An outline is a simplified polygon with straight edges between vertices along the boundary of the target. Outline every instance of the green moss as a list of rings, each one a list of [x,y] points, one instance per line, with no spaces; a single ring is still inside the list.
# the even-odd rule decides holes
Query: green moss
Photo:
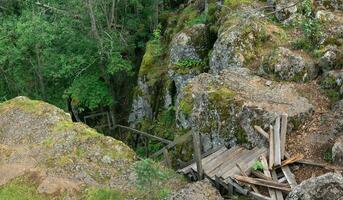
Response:
[[[52,131],[53,133],[64,132],[72,131],[77,133],[78,134],[76,138],[77,139],[87,139],[87,138],[100,136],[100,134],[93,129],[85,125],[80,123],[76,123],[69,121],[59,121],[52,127]]]
[[[234,9],[241,5],[246,4],[252,3],[252,1],[250,0],[225,0],[224,3],[224,5],[230,7],[230,8],[234,8]]]
[[[193,100],[191,96],[192,95],[186,95],[184,98],[183,97],[179,103],[179,107],[181,111],[185,114],[189,116],[191,113],[193,109]]]
[[[41,200],[54,199],[58,199],[56,198],[48,197],[44,195],[41,195],[37,193],[37,183],[36,185],[34,181],[29,180],[29,178],[25,177],[21,177],[12,181],[4,186],[0,187],[0,199],[7,200]]]
[[[123,194],[120,192],[113,189],[107,188],[101,188],[89,187],[91,188],[87,188],[84,196],[83,199],[88,200],[119,200],[123,199]]]

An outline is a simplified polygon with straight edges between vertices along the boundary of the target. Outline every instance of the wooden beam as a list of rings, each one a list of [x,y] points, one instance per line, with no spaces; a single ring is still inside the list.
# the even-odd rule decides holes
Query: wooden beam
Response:
[[[198,133],[194,131],[192,133],[193,139],[194,155],[194,159],[196,160],[198,176],[199,180],[202,180],[204,175],[202,163],[201,150],[201,142],[199,133]]]
[[[281,115],[281,133],[280,131],[281,135],[281,159],[284,159],[286,150],[286,135],[287,133],[288,115],[285,113]]]
[[[272,169],[274,164],[274,157],[275,159],[274,151],[275,147],[274,146],[274,137],[273,126],[270,126],[270,130],[268,131],[270,131],[269,138],[270,136],[269,141],[269,169]]]
[[[285,177],[287,180],[287,181],[292,189],[297,185],[297,183],[293,173],[291,171],[289,167],[290,166],[283,166],[285,167],[281,167],[283,174],[284,172]]]
[[[164,149],[163,156],[164,154],[164,160],[167,167],[171,168],[172,167],[172,163],[171,159],[169,155],[169,153],[167,149]]]
[[[284,200],[283,195],[281,191],[276,190],[275,192],[276,194],[277,200]],[[271,170],[273,171],[271,172],[273,180],[278,182],[279,184],[279,181],[275,170]]]
[[[257,132],[261,134],[262,136],[268,140],[269,138],[269,134],[263,130],[260,126],[256,126],[255,124],[254,128]]]
[[[166,144],[170,144],[173,142],[166,139],[153,135],[137,130],[132,128],[120,125],[116,125],[116,127],[122,128],[133,132],[136,133],[137,133],[146,137],[149,137],[159,141]]]
[[[272,179],[269,169],[268,171],[268,166],[266,158],[263,156],[261,156],[260,159],[263,166],[263,170],[264,174],[268,179],[266,179],[272,181]],[[274,189],[268,188],[268,191],[270,196],[272,200],[277,200],[276,194]]]
[[[284,184],[273,181],[261,179],[254,178],[241,176],[237,175],[235,175],[234,178],[238,181],[245,183],[257,185],[266,187],[275,189],[286,192],[290,192],[291,190],[291,189],[288,184]]]
[[[280,135],[280,116],[277,116],[276,121],[275,119],[274,132],[274,152],[275,156],[274,161],[274,166],[278,166],[281,165],[281,152]]]
[[[248,176],[242,168],[237,162],[236,165],[238,169],[239,169],[241,174],[246,177],[248,177]],[[251,186],[254,192],[259,193],[260,193],[256,186],[253,185]]]
[[[297,155],[291,157],[286,160],[282,161],[281,166],[285,166],[296,162],[303,159],[305,157],[301,154],[297,154]]]
[[[261,172],[259,171],[251,171],[251,174],[257,177],[258,178],[264,179],[267,180],[272,180],[272,179]]]
[[[248,195],[248,193],[249,191],[245,189],[238,184],[234,182],[230,176],[227,180],[229,184],[233,186],[237,191],[239,193],[243,195]]]

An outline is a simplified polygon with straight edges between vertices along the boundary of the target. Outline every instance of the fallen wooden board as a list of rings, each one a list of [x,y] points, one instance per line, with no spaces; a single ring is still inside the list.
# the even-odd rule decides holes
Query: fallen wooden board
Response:
[[[287,120],[288,115],[285,113],[281,115],[281,129],[280,133],[281,141],[281,158],[282,160],[285,156],[286,148],[286,140],[287,128],[288,118]]]
[[[242,174],[242,176],[248,177],[248,176],[242,168],[237,162],[236,164],[237,168],[239,169],[241,174]],[[253,185],[251,186],[254,191],[254,192],[259,193],[260,193],[256,186]]]
[[[274,151],[275,147],[274,146],[274,135],[273,128],[274,127],[270,126],[269,145],[269,169],[272,169],[274,164],[274,157],[275,159]]]
[[[256,178],[246,177],[238,175],[235,175],[234,178],[238,181],[245,183],[257,185],[275,189],[286,192],[290,192],[291,190],[291,189],[288,184],[284,184],[273,181],[261,179]]]
[[[255,124],[254,128],[257,132],[261,134],[262,136],[268,140],[269,138],[269,134],[263,130],[260,126],[256,126]]]
[[[296,162],[303,159],[305,157],[301,154],[297,154],[297,155],[291,157],[286,160],[282,161],[281,166],[285,166]]]
[[[252,174],[258,178],[264,179],[267,180],[272,180],[272,179],[261,172],[259,171],[252,171],[251,174]]]
[[[293,174],[288,166],[285,166],[281,167],[281,168],[284,174],[286,179],[287,179],[287,181],[292,189],[297,185],[297,183],[295,179],[294,174]]]
[[[263,171],[265,176],[269,178],[266,180],[272,180],[272,178],[269,169],[268,171],[268,166],[266,158],[263,156],[261,156],[260,160],[261,160],[263,167]],[[272,200],[277,200],[277,196],[276,195],[275,190],[274,190],[270,188],[268,188],[268,191],[270,196]]]
[[[275,192],[276,194],[277,200],[284,200],[283,196],[281,191],[276,190]],[[271,172],[273,180],[279,183],[279,181],[275,170],[271,170],[273,171]]]
[[[275,119],[274,132],[274,157],[274,166],[278,166],[281,165],[281,155],[280,132],[280,116],[277,116],[276,121]]]

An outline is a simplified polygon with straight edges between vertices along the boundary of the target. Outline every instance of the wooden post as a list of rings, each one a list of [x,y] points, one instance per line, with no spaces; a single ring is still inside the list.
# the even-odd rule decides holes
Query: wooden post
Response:
[[[165,165],[170,168],[172,167],[171,159],[169,155],[168,149],[164,148],[163,155],[164,153],[164,157]]]
[[[196,160],[198,176],[199,180],[202,180],[203,178],[203,170],[201,154],[201,146],[200,137],[199,133],[197,133],[193,131],[192,133],[193,137],[194,154],[194,159]]]
[[[272,177],[270,171],[268,170],[268,166],[267,161],[265,157],[266,156],[261,156],[260,159],[263,166],[263,171],[264,175],[268,177],[268,180],[272,180]],[[270,196],[272,200],[277,200],[276,194],[274,189],[268,188],[268,191]]]
[[[274,137],[273,126],[270,126],[269,142],[269,169],[272,169],[274,164],[274,148],[275,150],[274,143]]]
[[[280,136],[280,117],[279,115],[276,119],[274,127],[274,144],[275,148],[274,151],[275,157],[274,161],[275,166],[277,166],[281,165],[281,153]]]
[[[275,190],[275,195],[276,193],[277,200],[284,200],[283,195],[281,191]],[[271,174],[274,181],[279,182],[277,175],[275,170],[272,170]]]
[[[287,118],[288,116],[285,112],[283,115],[282,113],[281,120],[281,159],[284,159],[286,150],[286,140],[287,128],[288,120]]]

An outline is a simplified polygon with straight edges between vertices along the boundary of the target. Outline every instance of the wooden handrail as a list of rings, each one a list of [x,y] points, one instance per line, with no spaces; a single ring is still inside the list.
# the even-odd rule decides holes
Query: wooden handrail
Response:
[[[171,141],[166,139],[153,135],[137,130],[126,126],[120,125],[115,125],[114,128],[117,127],[131,131],[142,135],[146,137],[149,137],[159,141],[168,145],[174,143]]]

